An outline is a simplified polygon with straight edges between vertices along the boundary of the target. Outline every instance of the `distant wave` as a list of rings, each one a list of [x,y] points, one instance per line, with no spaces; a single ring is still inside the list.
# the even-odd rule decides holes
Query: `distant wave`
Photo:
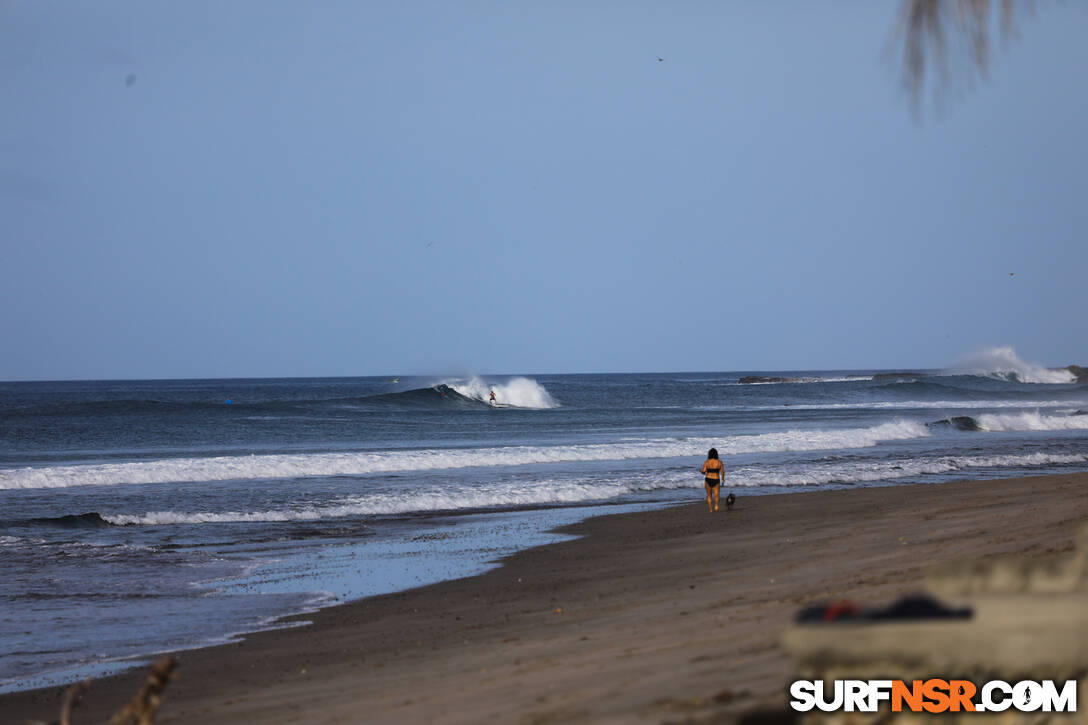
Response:
[[[877,391],[896,396],[910,396],[914,398],[921,398],[927,395],[935,396],[939,395],[948,396],[953,395],[975,397],[983,394],[990,395],[1007,395],[1014,400],[1022,392],[1008,386],[980,391],[977,378],[985,377],[991,388],[996,386],[992,379],[985,376],[975,376],[946,374],[944,375],[913,379],[904,379],[882,382],[873,388]],[[975,379],[973,388],[971,381]]]
[[[173,415],[217,413],[280,416],[286,413],[312,414],[315,409],[336,411],[394,407],[415,408],[456,408],[477,409],[488,404],[491,389],[495,391],[498,404],[503,407],[534,409],[556,408],[560,405],[541,384],[531,378],[519,377],[489,381],[476,377],[444,380],[425,387],[370,395],[326,398],[271,400],[205,400],[173,401],[135,398],[10,406],[0,408],[0,419],[17,419],[43,417],[69,417],[115,415]]]
[[[974,375],[990,377],[1011,382],[1030,383],[1059,384],[1075,382],[1075,377],[1070,371],[1063,369],[1053,369],[1034,363],[1027,362],[1019,358],[1012,346],[1005,346],[985,349],[962,360],[945,374]]]
[[[182,402],[136,399],[91,401],[12,407],[0,411],[0,418],[52,416],[64,417],[114,415],[163,415],[220,412],[270,415],[270,419],[293,413],[312,413],[314,409],[340,409],[371,405],[388,406],[424,407],[450,404],[477,407],[479,402],[468,399],[447,386],[441,384],[425,388],[366,396],[307,399],[250,401],[225,399],[220,401],[186,401]]]
[[[1048,431],[1071,430],[1088,430],[1088,415],[1047,415],[1036,412],[1023,412],[1006,414],[984,414],[976,416],[980,427],[986,431]]]
[[[1020,413],[980,414],[975,417],[967,416],[958,416],[925,424],[930,428],[939,427],[948,427],[963,431],[1002,432],[1052,431],[1071,430],[1088,430],[1088,415],[1048,415],[1037,412],[1022,412]]]
[[[805,404],[749,406],[697,406],[698,410],[781,410],[785,409],[798,410],[898,410],[923,409],[1012,408],[1022,409],[1027,408],[1069,408],[1077,401],[1063,400],[1023,400],[1014,398],[1006,400],[964,399],[957,400],[946,398],[933,400],[911,399],[907,400],[837,403],[817,403]]]
[[[628,442],[541,447],[525,446],[439,450],[257,455],[167,459],[123,463],[31,468],[0,469],[0,489],[59,488],[78,486],[314,477],[319,476],[357,476],[378,473],[567,462],[701,456],[712,445],[723,455],[747,453],[819,450],[870,447],[885,441],[923,437],[930,434],[923,423],[915,421],[897,421],[872,427],[822,430],[800,430],[716,439],[671,438]]]
[[[876,377],[872,374],[859,374],[844,376],[832,377],[810,376],[798,377],[771,375],[749,375],[740,378],[736,384],[745,385],[807,384],[818,383],[848,382],[871,381]],[[916,377],[916,374],[906,374],[907,377]],[[894,375],[884,375],[889,378],[898,377]]]
[[[473,408],[490,405],[490,391],[495,391],[497,404],[503,407],[534,409],[558,408],[558,404],[543,386],[531,378],[517,377],[502,381],[489,382],[479,377],[446,380],[429,387],[376,395],[353,399],[357,403],[421,406],[455,405]]]
[[[917,401],[922,404],[915,407],[934,407],[935,403],[946,401],[953,407],[963,407],[966,402],[975,407],[1050,407],[1075,406],[1088,399],[1088,388],[1081,386],[1048,387],[1045,391],[1038,386],[1021,384],[989,376],[974,376],[949,374],[907,381],[885,382],[870,388],[867,393],[879,398],[871,403],[876,407],[907,407],[906,403]]]
[[[726,486],[797,486],[876,482],[930,475],[939,475],[958,471],[981,468],[1027,468],[1088,463],[1088,454],[1057,454],[1035,453],[1019,455],[963,456],[949,456],[908,460],[872,461],[826,464],[807,464],[805,470],[790,472],[777,469],[765,469],[750,467],[727,471]]]
[[[463,407],[478,407],[482,401],[474,400],[463,395],[445,384],[439,384],[428,387],[350,399],[351,403],[370,404],[387,404],[395,406],[424,407],[447,406],[451,405]]]
[[[744,376],[737,381],[742,384],[784,384],[880,381],[888,381],[892,384],[929,383],[935,378],[954,376],[967,376],[982,377],[1016,383],[1061,384],[1073,383],[1076,379],[1072,372],[1063,368],[1055,369],[1022,360],[1011,345],[985,349],[965,358],[945,371],[918,372],[908,371],[863,373],[828,376],[815,375],[793,376],[786,374],[765,374]]]

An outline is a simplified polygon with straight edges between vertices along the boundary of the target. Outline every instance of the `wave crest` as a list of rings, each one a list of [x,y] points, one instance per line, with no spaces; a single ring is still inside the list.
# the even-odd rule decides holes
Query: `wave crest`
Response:
[[[444,384],[466,398],[483,402],[489,402],[490,391],[495,390],[498,405],[534,409],[547,409],[559,407],[559,404],[542,385],[533,379],[522,377],[515,377],[502,382],[488,382],[474,375],[467,380],[446,380]]]
[[[598,480],[558,481],[543,479],[512,487],[505,484],[478,486],[432,487],[416,488],[409,492],[384,492],[355,497],[328,505],[304,508],[243,512],[196,512],[156,511],[136,515],[122,514],[108,514],[104,518],[113,525],[152,525],[308,521],[359,516],[404,514],[420,511],[446,511],[565,504],[607,500],[635,492],[689,487],[696,476],[690,474],[682,481],[674,476],[652,481],[619,480],[606,482]]]
[[[949,371],[953,374],[974,375],[991,377],[1011,382],[1057,384],[1073,383],[1077,378],[1067,369],[1051,369],[1041,365],[1025,361],[1019,358],[1012,345],[985,349],[960,361]]]
[[[982,430],[996,432],[1082,430],[1088,429],[1088,415],[1047,415],[1036,412],[1023,412],[1025,413],[993,414],[982,414],[977,416],[978,425]]]
[[[138,514],[103,514],[104,522],[114,525],[175,525],[306,521],[374,515],[393,515],[421,511],[443,511],[564,504],[608,500],[640,491],[693,488],[702,489],[702,479],[693,473],[670,471],[650,477],[626,477],[614,480],[584,479],[561,481],[546,479],[519,482],[516,486],[500,483],[477,486],[427,486],[407,492],[381,492],[352,496],[327,505],[273,510],[209,512],[155,511]],[[726,488],[766,487],[770,486],[797,487],[833,484],[862,484],[985,468],[1032,468],[1083,464],[1088,462],[1088,454],[1054,454],[1040,453],[1014,455],[945,456],[927,459],[842,462],[811,465],[805,470],[786,470],[748,466],[726,469]]]
[[[802,471],[785,471],[767,468],[749,467],[734,470],[726,478],[726,484],[738,487],[771,486],[814,486],[830,484],[869,483],[932,475],[938,475],[981,468],[1031,468],[1088,464],[1088,454],[1054,454],[1041,452],[1028,454],[960,456],[946,456],[909,460],[870,461],[824,465],[811,465]]]
[[[168,459],[121,463],[9,469],[0,469],[0,489],[59,488],[87,485],[140,484],[334,476],[357,476],[379,473],[572,462],[701,456],[713,445],[722,454],[822,450],[875,446],[883,441],[924,437],[930,434],[922,422],[899,421],[866,428],[799,430],[716,439],[672,438],[623,443],[609,443],[554,446],[519,446],[418,451],[391,451],[233,456]]]

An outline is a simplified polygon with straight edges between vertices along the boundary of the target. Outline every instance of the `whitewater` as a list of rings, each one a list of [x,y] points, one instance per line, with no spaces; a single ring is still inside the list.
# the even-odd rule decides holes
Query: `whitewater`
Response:
[[[851,448],[873,446],[881,441],[930,435],[923,424],[902,421],[858,429],[799,431],[739,436],[723,439],[654,439],[637,442],[539,447],[519,446],[465,449],[281,455],[259,455],[204,458],[183,458],[145,462],[13,469],[0,470],[0,489],[31,488],[59,488],[78,486],[289,478],[324,476],[362,476],[367,474],[458,469],[471,467],[512,466],[529,464],[697,456],[715,444],[724,454]]]

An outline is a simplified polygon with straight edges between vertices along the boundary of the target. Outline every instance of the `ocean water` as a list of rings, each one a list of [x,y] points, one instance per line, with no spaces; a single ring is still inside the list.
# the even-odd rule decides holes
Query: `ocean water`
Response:
[[[1088,386],[1073,383],[1069,374],[1024,363],[1001,349],[953,371],[903,371],[925,375],[889,375],[876,371],[817,371],[455,377],[1,383],[0,388],[0,692],[67,681],[142,661],[157,651],[199,646],[276,625],[276,618],[337,602],[483,571],[506,553],[553,539],[548,529],[592,515],[703,499],[700,466],[709,447],[718,448],[726,468],[725,490],[744,495],[1088,470]],[[788,379],[784,382],[740,383],[749,374]],[[485,402],[494,388],[499,406]]]

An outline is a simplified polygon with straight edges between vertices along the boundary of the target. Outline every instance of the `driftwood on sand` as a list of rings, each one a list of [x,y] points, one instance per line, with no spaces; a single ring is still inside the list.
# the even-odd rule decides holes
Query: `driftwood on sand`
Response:
[[[110,719],[110,725],[154,725],[157,713],[162,702],[163,692],[178,664],[174,658],[166,657],[155,663],[150,670],[145,684],[133,699],[129,702]],[[78,705],[83,693],[90,687],[91,679],[70,685],[66,690],[62,702],[58,720],[48,723],[44,721],[29,721],[26,725],[73,725],[72,712]]]

